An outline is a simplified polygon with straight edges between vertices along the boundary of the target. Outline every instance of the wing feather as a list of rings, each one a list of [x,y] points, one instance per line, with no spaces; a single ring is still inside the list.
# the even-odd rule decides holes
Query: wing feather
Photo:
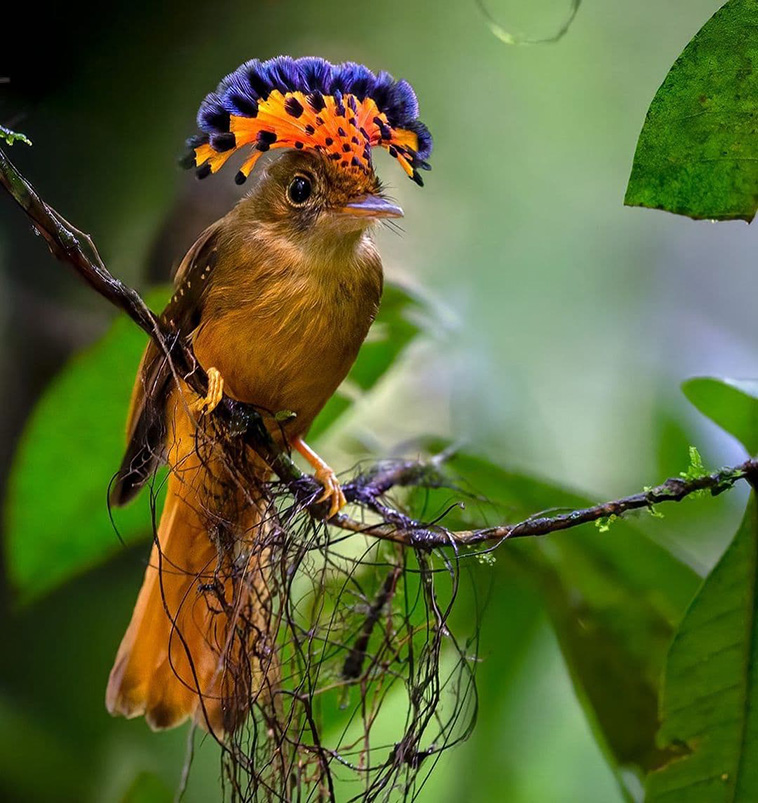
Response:
[[[172,385],[172,375],[168,362],[152,339],[145,349],[133,389],[127,421],[127,447],[119,470],[112,484],[109,499],[114,506],[122,506],[134,498],[148,479],[165,459],[167,430],[166,415],[166,404]],[[181,336],[189,338],[200,322],[208,279],[215,267],[217,250],[217,238],[221,221],[204,231],[182,260],[175,277],[175,292],[162,314],[162,320],[177,331]]]

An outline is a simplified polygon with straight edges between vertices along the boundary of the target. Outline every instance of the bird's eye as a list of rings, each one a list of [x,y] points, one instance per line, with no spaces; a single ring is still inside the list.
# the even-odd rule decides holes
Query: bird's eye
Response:
[[[312,192],[312,182],[306,175],[296,175],[290,184],[287,191],[288,198],[291,203],[296,206],[303,205],[308,199]]]

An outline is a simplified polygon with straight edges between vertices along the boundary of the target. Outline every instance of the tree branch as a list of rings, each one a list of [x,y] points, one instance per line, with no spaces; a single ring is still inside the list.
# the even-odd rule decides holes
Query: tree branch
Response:
[[[204,396],[208,390],[207,376],[196,360],[188,343],[149,309],[137,291],[115,278],[107,269],[90,237],[72,226],[40,197],[34,188],[19,172],[0,147],[0,183],[28,216],[34,227],[44,238],[52,254],[60,260],[70,265],[89,286],[125,313],[153,339],[169,360],[175,375],[179,376],[199,395]],[[307,480],[285,452],[276,445],[255,407],[238,402],[226,396],[214,412],[230,431],[244,439],[266,462],[282,481],[293,485],[300,497],[309,490]]]
[[[660,485],[635,494],[589,507],[551,516],[536,516],[517,523],[479,529],[452,531],[440,526],[432,526],[405,518],[403,525],[385,521],[376,524],[364,524],[342,514],[331,522],[350,531],[362,533],[410,546],[433,548],[449,546],[476,545],[516,538],[542,536],[608,518],[619,517],[631,511],[643,509],[652,510],[656,504],[681,501],[690,496],[705,492],[715,497],[730,489],[742,479],[754,486],[758,484],[758,459],[749,459],[738,466],[724,469],[695,478],[670,478]],[[431,462],[408,461],[377,475],[378,479],[356,480],[357,487],[352,483],[345,486],[346,497],[368,506],[371,495],[385,493],[394,487],[450,487],[439,475],[430,474],[430,469],[437,469]]]
[[[330,524],[349,532],[365,534],[415,548],[430,549],[449,546],[480,545],[515,538],[541,536],[660,504],[679,501],[705,490],[715,497],[745,479],[753,485],[758,484],[758,460],[748,460],[741,465],[694,478],[670,478],[659,486],[619,499],[553,516],[536,516],[518,523],[473,530],[451,531],[438,524],[430,525],[415,521],[382,500],[393,488],[414,487],[450,487],[439,470],[447,455],[443,454],[426,461],[410,461],[378,465],[344,485],[344,492],[348,501],[378,516],[379,522],[367,524],[341,513],[329,520]],[[0,149],[0,183],[25,212],[38,232],[44,237],[52,254],[69,265],[97,292],[123,311],[158,344],[178,375],[199,395],[207,393],[207,376],[196,360],[189,344],[148,307],[137,292],[114,277],[105,266],[89,236],[77,230],[44,201]],[[214,413],[232,436],[238,436],[259,454],[295,497],[307,506],[312,516],[323,519],[326,514],[325,506],[309,504],[320,489],[314,479],[300,472],[287,453],[276,444],[255,407],[225,397]]]

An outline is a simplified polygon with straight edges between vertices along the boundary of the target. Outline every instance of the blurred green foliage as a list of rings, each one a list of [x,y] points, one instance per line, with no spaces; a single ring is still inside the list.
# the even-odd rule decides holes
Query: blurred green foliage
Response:
[[[518,539],[500,544],[491,554],[497,558],[494,570],[498,586],[510,584],[515,578],[540,590],[579,697],[614,768],[634,771],[640,777],[663,760],[654,742],[658,725],[658,684],[668,646],[686,607],[698,585],[697,574],[628,521],[619,519],[605,533],[593,527],[540,539]],[[463,510],[454,508],[444,522],[453,529],[470,529],[504,521],[521,521],[544,510],[579,509],[592,504],[588,499],[556,485],[502,468],[474,456],[457,454],[449,464],[450,472],[488,502],[469,501]],[[443,507],[447,493],[424,494],[424,507]]]

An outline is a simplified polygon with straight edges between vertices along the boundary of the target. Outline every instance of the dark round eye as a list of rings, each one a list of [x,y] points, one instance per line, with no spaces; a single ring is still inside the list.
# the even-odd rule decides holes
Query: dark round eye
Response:
[[[287,191],[288,197],[291,203],[295,205],[301,205],[305,203],[312,193],[312,184],[310,179],[303,175],[297,175],[290,184]]]

